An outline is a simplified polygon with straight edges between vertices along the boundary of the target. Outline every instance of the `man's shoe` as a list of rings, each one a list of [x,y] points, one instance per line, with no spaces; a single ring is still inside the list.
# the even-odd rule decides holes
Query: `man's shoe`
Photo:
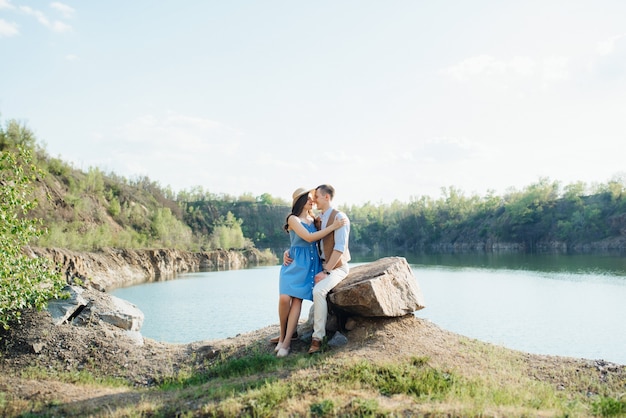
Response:
[[[290,340],[294,341],[298,339],[299,337],[297,331],[295,331],[292,336],[292,339]],[[279,337],[278,336],[269,340],[270,343],[278,343],[279,339]]]
[[[321,341],[316,339],[312,339],[310,349],[309,347],[308,354],[313,354],[321,351],[321,346],[322,342]]]

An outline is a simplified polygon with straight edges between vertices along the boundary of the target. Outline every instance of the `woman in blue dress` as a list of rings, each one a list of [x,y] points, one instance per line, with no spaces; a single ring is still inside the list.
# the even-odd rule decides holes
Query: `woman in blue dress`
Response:
[[[292,209],[286,220],[284,228],[290,235],[290,244],[289,255],[294,261],[288,265],[282,265],[279,278],[279,307],[280,335],[275,349],[278,357],[285,357],[290,351],[291,336],[295,333],[300,316],[303,299],[312,300],[312,291],[314,284],[314,276],[323,269],[318,250],[318,241],[327,235],[345,224],[346,220],[337,219],[334,223],[322,230],[318,231],[314,224],[313,201],[310,189],[300,188],[293,193]]]

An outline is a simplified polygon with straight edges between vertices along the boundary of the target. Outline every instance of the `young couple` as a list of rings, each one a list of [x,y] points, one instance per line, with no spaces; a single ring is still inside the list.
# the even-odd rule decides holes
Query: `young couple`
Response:
[[[300,315],[303,299],[313,300],[314,319],[312,341],[308,353],[312,354],[320,351],[322,341],[325,335],[328,309],[326,297],[329,292],[348,275],[350,256],[348,247],[350,224],[347,216],[332,207],[332,200],[336,191],[332,186],[324,184],[313,190],[299,188],[293,194],[291,213],[287,216],[284,228],[290,234],[290,249],[283,254],[284,261],[280,271],[279,292],[279,308],[280,332],[275,350],[278,357],[284,357],[289,354],[291,339],[297,336],[296,330]],[[314,204],[321,212],[317,219],[313,212]]]

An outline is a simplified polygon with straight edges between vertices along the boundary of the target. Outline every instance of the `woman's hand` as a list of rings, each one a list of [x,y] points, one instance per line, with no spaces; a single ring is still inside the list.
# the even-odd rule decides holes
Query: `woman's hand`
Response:
[[[336,230],[345,225],[348,224],[348,219],[346,218],[341,218],[336,217],[334,221],[331,225],[332,230]]]

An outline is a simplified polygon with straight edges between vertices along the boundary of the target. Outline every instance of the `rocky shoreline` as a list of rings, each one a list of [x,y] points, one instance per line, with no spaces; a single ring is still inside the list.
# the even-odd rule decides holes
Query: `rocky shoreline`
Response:
[[[145,282],[171,279],[180,273],[193,272],[205,270],[226,270],[247,268],[252,266],[277,264],[279,260],[274,254],[253,249],[239,250],[216,250],[204,252],[194,252],[172,249],[124,249],[104,248],[97,252],[82,252],[58,248],[30,248],[31,256],[48,258],[57,266],[68,284],[76,284],[102,291],[109,291],[115,288]]]

